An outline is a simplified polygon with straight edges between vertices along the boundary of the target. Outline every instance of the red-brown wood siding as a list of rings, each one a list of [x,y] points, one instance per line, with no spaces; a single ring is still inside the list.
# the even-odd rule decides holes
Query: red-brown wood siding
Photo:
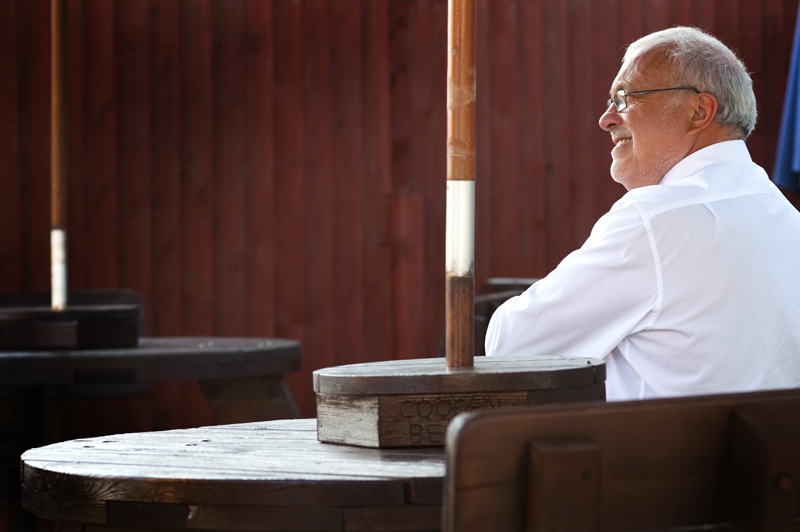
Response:
[[[315,414],[310,372],[318,368],[364,361],[437,356],[444,322],[444,285],[446,0],[69,0],[68,100],[69,104],[69,282],[72,289],[130,287],[145,295],[149,334],[279,336],[302,340],[304,370],[288,380],[305,415]],[[624,191],[608,177],[610,141],[596,125],[626,44],[647,32],[679,24],[693,24],[710,30],[741,54],[753,74],[760,111],[758,127],[748,143],[757,163],[772,169],[797,6],[797,0],[484,0],[478,2],[476,285],[494,276],[542,276],[587,237],[593,223]],[[0,0],[0,291],[49,290],[49,0]],[[197,383],[168,383],[153,387],[144,398],[73,403],[76,430],[95,433],[186,426],[211,422]]]

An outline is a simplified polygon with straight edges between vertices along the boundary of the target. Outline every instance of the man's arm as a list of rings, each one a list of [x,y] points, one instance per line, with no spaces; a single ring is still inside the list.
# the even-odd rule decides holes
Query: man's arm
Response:
[[[556,269],[521,295],[508,300],[493,314],[486,337],[486,355],[519,356],[560,356],[604,358],[627,336],[646,328],[655,317],[661,302],[661,281],[657,253],[647,227],[632,204],[625,204],[614,208],[597,222],[589,238],[582,247],[566,257]]]

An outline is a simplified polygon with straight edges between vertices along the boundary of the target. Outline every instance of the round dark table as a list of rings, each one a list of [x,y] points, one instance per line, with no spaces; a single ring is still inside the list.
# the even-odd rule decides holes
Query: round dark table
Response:
[[[190,337],[140,337],[136,347],[106,349],[0,352],[0,389],[10,395],[13,414],[10,442],[4,444],[9,451],[2,461],[5,466],[16,470],[20,454],[28,448],[44,444],[43,431],[45,397],[53,395],[56,405],[55,426],[51,428],[55,441],[73,437],[69,424],[69,398],[74,396],[106,397],[139,395],[144,392],[150,383],[162,381],[198,381],[208,402],[214,423],[224,424],[300,417],[300,413],[284,379],[285,374],[297,371],[301,368],[300,342],[294,340],[262,338]],[[15,523],[19,484],[16,474],[10,475],[10,522]],[[21,529],[33,526],[22,524],[14,527]]]

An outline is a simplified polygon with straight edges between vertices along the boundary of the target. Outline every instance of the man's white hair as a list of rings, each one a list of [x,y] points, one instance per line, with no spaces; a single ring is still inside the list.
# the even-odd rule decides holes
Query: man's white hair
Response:
[[[743,62],[726,46],[714,37],[697,28],[689,27],[675,27],[650,34],[639,39],[628,47],[623,60],[623,64],[649,51],[659,51],[664,53],[667,60],[673,69],[674,82],[675,86],[691,86],[714,95],[719,103],[719,108],[715,120],[724,125],[734,126],[740,129],[744,139],[754,130],[757,117],[757,109],[752,80]]]

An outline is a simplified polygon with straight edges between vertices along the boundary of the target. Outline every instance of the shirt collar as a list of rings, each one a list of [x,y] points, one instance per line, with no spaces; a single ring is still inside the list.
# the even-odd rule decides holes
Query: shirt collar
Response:
[[[744,141],[742,140],[731,140],[713,144],[689,155],[680,161],[667,172],[659,183],[662,185],[668,185],[693,174],[705,167],[714,164],[731,161],[752,162],[751,157]]]

